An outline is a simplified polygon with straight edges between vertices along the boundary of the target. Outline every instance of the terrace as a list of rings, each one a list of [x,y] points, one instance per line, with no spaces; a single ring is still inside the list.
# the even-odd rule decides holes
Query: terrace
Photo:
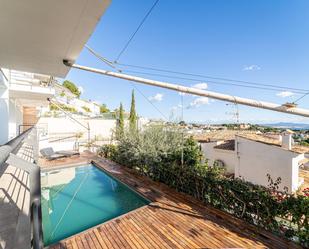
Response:
[[[231,198],[234,203],[226,205],[238,208],[233,210],[226,208],[227,212],[216,209],[192,196],[179,192],[163,183],[156,182],[145,176],[140,175],[135,171],[88,152],[83,152],[78,156],[51,161],[39,158],[39,135],[36,127],[24,130],[38,121],[32,122],[35,108],[41,106],[42,101],[46,103],[46,98],[53,96],[52,78],[35,78],[33,74],[23,75],[9,71],[9,77],[2,73],[3,80],[0,88],[2,124],[1,135],[0,160],[0,248],[33,248],[37,249],[48,248],[207,248],[299,248],[301,247],[260,227],[252,225],[229,214],[240,210],[253,220],[257,216],[256,221],[265,224],[265,214],[261,219],[254,211],[268,208],[268,202],[263,203],[269,196],[261,201],[260,209],[254,209],[254,203],[246,209],[246,205],[239,205],[238,200]],[[23,3],[11,1],[4,3],[0,11],[0,27],[3,43],[0,47],[0,67],[62,77],[66,77],[70,69],[67,65],[75,61],[105,10],[109,4],[110,0],[98,1],[63,1],[57,4],[53,1],[29,1]],[[41,199],[45,198],[41,192],[41,171],[55,170],[87,164],[91,162],[96,165],[96,169],[106,172],[115,179],[129,186],[131,191],[148,199],[150,203],[85,229],[59,240],[55,243],[47,246],[43,242],[44,236],[41,203]],[[79,216],[75,213],[70,222],[77,223]],[[69,207],[63,212],[56,207],[61,214],[58,225]],[[205,184],[205,179],[200,176],[198,183]],[[278,217],[272,214],[270,218],[275,222]],[[211,193],[204,192],[203,198],[209,197]],[[9,127],[12,116],[15,125]],[[271,109],[287,112],[280,107]],[[298,232],[305,230],[306,226],[302,225]],[[300,227],[291,222],[294,230]],[[31,78],[26,81],[22,80],[25,76]],[[295,217],[290,211],[288,218]],[[56,148],[60,142],[53,141]],[[11,110],[14,103],[16,113]],[[190,188],[184,184],[182,190]],[[17,121],[24,121],[21,127]],[[259,199],[254,197],[247,202]],[[232,187],[224,189],[231,192]],[[247,192],[241,189],[240,194]],[[22,129],[23,133],[16,136]],[[92,191],[92,186],[86,190]],[[31,121],[26,125],[25,120]],[[176,182],[180,179],[172,178]],[[180,90],[175,85],[174,89]],[[7,142],[11,137],[16,137]],[[164,166],[170,166],[169,162]],[[252,187],[253,191],[258,190]]]
[[[60,168],[66,165],[76,165],[85,164],[93,161],[98,165],[118,179],[140,193],[152,202],[148,205],[137,209],[92,228],[63,240],[49,247],[50,248],[141,248],[233,248],[237,247],[242,248],[299,248],[295,244],[265,231],[248,224],[227,214],[205,205],[189,196],[175,191],[163,184],[155,182],[145,177],[137,175],[134,171],[123,167],[106,159],[97,157],[94,153],[86,152],[79,156],[53,161],[40,160],[40,166],[45,169],[48,168]]]
[[[40,206],[40,202],[37,198],[40,194],[38,177],[39,169],[36,165],[40,166],[42,170],[53,169],[92,162],[151,201],[150,204],[137,209],[70,237],[48,247],[51,248],[182,248],[226,248],[237,247],[246,248],[250,247],[259,248],[299,248],[295,244],[258,228],[218,210],[208,206],[187,195],[178,192],[161,183],[155,182],[146,177],[138,175],[133,171],[89,152],[84,152],[77,156],[50,161],[38,157],[37,138],[36,130],[32,128],[0,148],[3,156],[2,170],[0,178],[1,190],[0,220],[3,225],[0,232],[1,248],[24,248],[32,244],[34,248],[43,248],[41,215]]]

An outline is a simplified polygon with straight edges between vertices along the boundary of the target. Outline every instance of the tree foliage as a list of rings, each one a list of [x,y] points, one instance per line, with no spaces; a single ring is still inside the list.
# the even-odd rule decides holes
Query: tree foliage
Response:
[[[66,80],[65,80],[62,85],[72,92],[74,94],[79,98],[81,94],[80,90],[78,88],[73,82]]]
[[[82,106],[83,110],[86,110],[84,111],[90,113],[91,112],[90,108],[86,106]]]
[[[122,103],[120,103],[119,111],[119,115],[117,120],[116,133],[116,139],[121,139],[123,137],[124,133],[124,111]]]
[[[135,105],[135,99],[134,90],[132,90],[131,105],[130,110],[129,121],[129,125],[131,132],[133,132],[137,131],[137,115]]]
[[[100,112],[101,114],[105,113],[109,113],[111,111],[107,108],[106,104],[102,104],[100,107]]]

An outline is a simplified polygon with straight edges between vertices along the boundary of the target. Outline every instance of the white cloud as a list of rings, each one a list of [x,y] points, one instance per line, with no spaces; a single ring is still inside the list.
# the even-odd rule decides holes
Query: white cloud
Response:
[[[182,108],[182,106],[183,105],[179,104],[174,106],[171,108],[171,111],[175,111]]]
[[[84,90],[82,86],[78,86],[78,89],[82,95],[84,92]]]
[[[246,71],[257,71],[261,69],[261,67],[257,65],[247,65],[243,67],[243,70]]]
[[[177,111],[178,107],[177,106],[173,106],[171,109],[172,112]]]
[[[177,93],[181,96],[183,96],[187,95],[187,93],[181,92]]]
[[[208,84],[206,83],[199,83],[192,86],[192,87],[202,90],[204,90],[208,88]]]
[[[288,97],[293,96],[296,94],[290,91],[283,91],[276,94],[276,95],[280,97],[284,98]]]
[[[159,93],[156,94],[156,95],[149,97],[149,100],[155,102],[161,102],[163,99],[163,94]]]
[[[209,104],[209,98],[207,97],[199,97],[195,99],[189,104],[190,105],[186,108],[190,109],[191,108],[195,108],[200,106]]]

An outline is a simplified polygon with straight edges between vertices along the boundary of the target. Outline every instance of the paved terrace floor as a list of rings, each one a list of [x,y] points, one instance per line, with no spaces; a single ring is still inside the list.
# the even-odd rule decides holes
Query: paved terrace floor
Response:
[[[75,249],[95,248],[96,249],[106,248],[110,249],[137,248],[241,248],[299,248],[298,246],[263,230],[259,230],[251,225],[213,208],[206,206],[187,195],[182,194],[175,191],[163,184],[152,181],[145,177],[140,176],[128,169],[120,166],[105,159],[99,158],[90,153],[83,153],[80,157],[76,156],[69,159],[63,159],[56,161],[47,161],[41,160],[41,167],[51,167],[63,165],[87,163],[94,159],[98,164],[113,175],[139,192],[153,202],[148,205],[133,211],[66,239],[50,247],[54,249],[66,248]]]
[[[30,203],[29,180],[29,174],[25,171],[12,166],[13,165],[4,164],[2,168],[0,166],[0,249],[10,249],[27,248],[27,245],[30,245],[30,226],[29,211]],[[17,154],[19,157],[29,162],[33,162],[33,147],[24,142]]]

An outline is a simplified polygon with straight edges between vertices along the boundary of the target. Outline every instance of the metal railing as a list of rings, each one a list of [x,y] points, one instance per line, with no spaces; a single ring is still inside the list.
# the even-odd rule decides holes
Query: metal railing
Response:
[[[30,129],[30,128],[34,127],[34,124],[22,124],[18,126],[18,135],[19,135],[25,131],[26,130]]]
[[[30,194],[30,203],[29,207],[31,231],[31,245],[22,245],[26,248],[41,249],[43,248],[42,215],[41,210],[41,184],[40,167],[36,165],[38,158],[38,142],[37,133],[36,129],[32,127],[21,134],[4,145],[0,147],[0,166],[1,168],[4,164],[8,164],[25,171],[29,174],[30,182],[29,190]],[[27,143],[27,145],[31,145],[33,149],[33,162],[30,162],[23,159],[16,155],[24,143]]]

